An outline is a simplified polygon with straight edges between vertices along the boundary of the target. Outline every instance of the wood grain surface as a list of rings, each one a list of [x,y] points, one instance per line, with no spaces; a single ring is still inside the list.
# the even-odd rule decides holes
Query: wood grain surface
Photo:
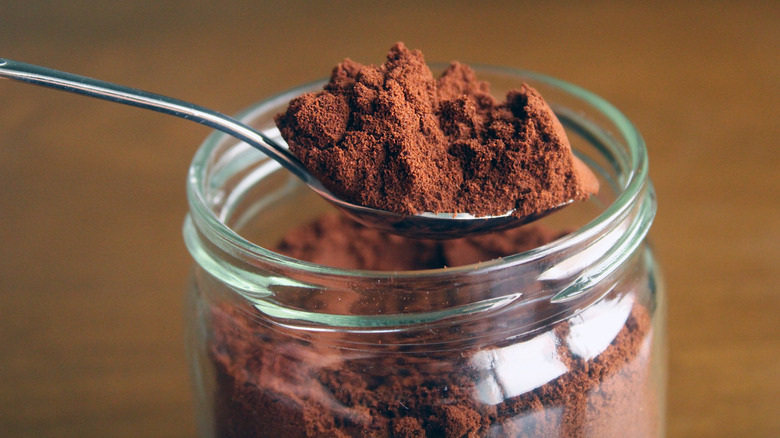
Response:
[[[399,40],[424,51],[428,60],[492,64],[540,71],[583,86],[613,102],[633,120],[647,140],[652,178],[658,191],[659,212],[651,234],[665,272],[668,295],[669,370],[667,435],[671,437],[780,437],[780,122],[780,5],[776,2],[559,2],[535,5],[525,2],[450,2],[446,9],[432,2],[239,2],[146,0],[128,2],[90,1],[0,0],[0,57],[39,64],[175,96],[232,114],[274,93],[323,76],[344,56],[368,63],[379,63],[392,43]],[[183,292],[190,261],[179,232],[186,210],[184,183],[189,161],[209,130],[171,117],[8,81],[0,81],[0,437],[163,437],[194,436],[195,430],[183,343]]]

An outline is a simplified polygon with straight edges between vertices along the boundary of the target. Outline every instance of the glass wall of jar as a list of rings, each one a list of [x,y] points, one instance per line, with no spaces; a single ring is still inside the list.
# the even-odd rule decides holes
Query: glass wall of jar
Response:
[[[662,289],[653,254],[645,239],[656,209],[643,140],[631,123],[609,103],[578,87],[534,73],[483,67],[476,70],[499,97],[524,81],[541,91],[564,125],[575,152],[598,174],[602,187],[598,196],[543,219],[545,227],[571,231],[543,246],[495,260],[451,268],[394,272],[337,269],[286,257],[271,250],[286,231],[311,220],[330,208],[294,177],[253,148],[216,132],[207,140],[194,157],[188,184],[190,211],[184,224],[184,239],[195,261],[188,300],[188,342],[201,435],[227,437],[402,436],[507,436],[663,436],[664,427],[665,350]],[[273,119],[295,95],[322,88],[318,82],[261,102],[242,115],[244,121],[279,139]]]

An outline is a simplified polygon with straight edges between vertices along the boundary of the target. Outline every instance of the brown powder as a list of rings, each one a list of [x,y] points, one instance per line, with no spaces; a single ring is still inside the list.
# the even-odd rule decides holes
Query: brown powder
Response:
[[[215,366],[216,380],[214,405],[217,437],[508,437],[653,436],[656,432],[653,392],[648,389],[651,324],[649,313],[632,292],[635,284],[621,284],[607,297],[575,316],[524,337],[480,344],[469,341],[447,349],[433,347],[444,341],[459,341],[465,334],[491,333],[502,324],[516,324],[515,317],[483,319],[468,328],[454,326],[409,333],[380,333],[373,342],[374,350],[338,347],[345,335],[337,333],[303,333],[274,325],[247,303],[216,303],[211,308],[212,335],[208,353]],[[339,217],[327,217],[288,235],[278,250],[292,256],[349,267],[400,269],[420,269],[458,263],[451,257],[463,257],[463,263],[503,256],[546,243],[557,235],[534,226],[495,235],[449,242],[419,242],[368,230]],[[346,293],[330,304],[317,290],[300,294],[299,308],[347,308],[359,313],[362,302]],[[425,294],[411,293],[404,298],[416,297],[421,303],[391,303],[393,298],[383,294],[389,312],[425,306]],[[523,363],[537,364],[533,369],[524,368]],[[612,324],[614,333],[602,329]],[[418,348],[409,347],[410,338]]]
[[[400,42],[390,49],[386,63],[380,66],[365,66],[348,59],[334,68],[330,81],[321,92],[305,94],[293,100],[285,113],[277,116],[276,122],[291,151],[335,194],[353,203],[402,213],[437,212],[468,212],[479,216],[502,214],[514,209],[517,216],[525,216],[542,212],[569,200],[582,200],[598,191],[598,181],[586,166],[573,155],[563,127],[539,93],[526,84],[507,93],[505,102],[499,103],[490,93],[488,84],[477,79],[472,69],[456,61],[436,80],[419,51],[410,51]]]
[[[282,240],[277,249],[281,253],[299,259],[337,268],[388,271],[414,270],[461,266],[498,258],[536,248],[561,236],[543,227],[531,225],[498,233],[444,241],[413,239],[381,232],[361,225],[341,215],[332,214],[324,216],[309,224],[290,231]]]

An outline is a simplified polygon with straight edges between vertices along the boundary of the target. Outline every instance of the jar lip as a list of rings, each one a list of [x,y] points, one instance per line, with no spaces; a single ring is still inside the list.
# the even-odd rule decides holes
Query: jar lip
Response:
[[[630,120],[612,104],[599,96],[581,87],[556,78],[532,71],[507,67],[471,64],[476,73],[487,72],[513,76],[520,80],[529,79],[563,91],[590,104],[617,127],[627,146],[630,160],[625,184],[615,200],[604,211],[580,228],[544,245],[522,252],[501,258],[461,266],[409,271],[386,271],[338,268],[305,261],[280,254],[249,241],[226,225],[209,206],[202,190],[205,172],[213,151],[231,136],[218,131],[213,131],[199,147],[191,162],[187,182],[187,191],[191,214],[198,216],[198,223],[231,248],[231,253],[247,259],[257,259],[292,270],[335,277],[386,278],[432,277],[462,274],[482,274],[492,271],[530,263],[593,239],[618,220],[635,202],[642,192],[647,180],[648,159],[644,139]],[[270,107],[290,100],[315,86],[324,84],[326,80],[321,79],[295,87],[258,102],[238,113],[235,118],[243,120]],[[447,64],[431,64],[435,68],[447,67]]]

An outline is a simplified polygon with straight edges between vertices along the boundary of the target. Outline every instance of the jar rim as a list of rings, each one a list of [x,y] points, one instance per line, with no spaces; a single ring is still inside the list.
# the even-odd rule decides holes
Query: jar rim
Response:
[[[209,205],[204,193],[206,171],[213,152],[230,136],[219,131],[213,131],[199,147],[190,165],[187,183],[187,192],[191,215],[199,217],[198,226],[204,227],[223,244],[228,245],[231,254],[250,260],[255,259],[290,270],[334,277],[365,278],[420,278],[481,273],[527,264],[591,240],[618,221],[642,194],[648,179],[648,158],[644,140],[634,125],[621,111],[601,97],[581,87],[553,77],[527,70],[474,64],[472,68],[477,72],[491,72],[539,82],[585,101],[613,123],[625,141],[629,160],[626,180],[614,201],[598,215],[580,228],[544,245],[522,252],[497,259],[466,265],[433,269],[401,271],[386,271],[338,268],[305,261],[280,254],[250,241],[224,223]],[[288,101],[315,85],[324,84],[324,80],[318,80],[295,87],[258,102],[238,113],[235,117],[241,121],[267,108]]]

